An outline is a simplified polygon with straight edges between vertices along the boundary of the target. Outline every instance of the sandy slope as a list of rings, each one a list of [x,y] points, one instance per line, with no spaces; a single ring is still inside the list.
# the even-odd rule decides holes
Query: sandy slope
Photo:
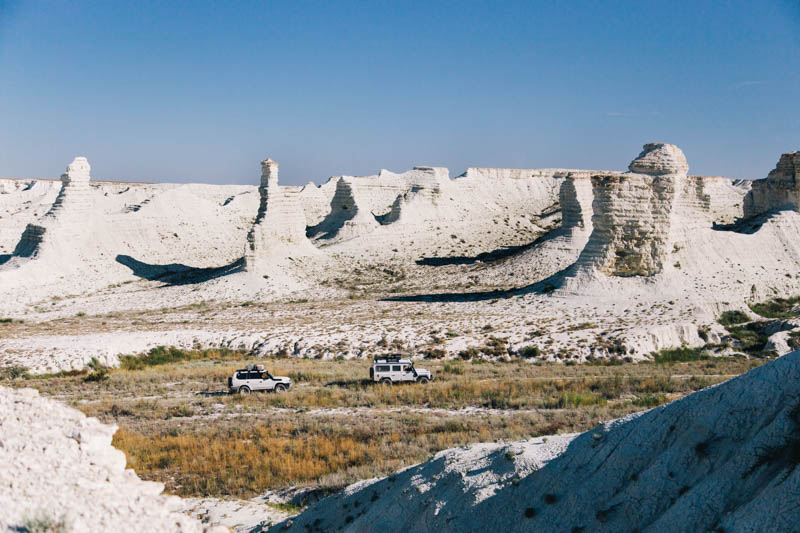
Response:
[[[387,478],[355,484],[341,494],[323,500],[300,515],[275,527],[272,531],[417,531],[421,532],[502,531],[615,531],[684,532],[707,531],[744,532],[768,531],[781,532],[798,531],[800,519],[800,401],[800,350],[778,359],[730,381],[643,413],[603,424],[576,437],[558,436],[505,445],[483,444],[441,452],[428,461],[408,468]]]

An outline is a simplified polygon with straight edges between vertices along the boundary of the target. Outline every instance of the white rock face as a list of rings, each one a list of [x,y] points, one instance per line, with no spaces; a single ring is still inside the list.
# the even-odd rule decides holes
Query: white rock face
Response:
[[[102,424],[54,401],[40,397],[34,389],[14,390],[0,387],[0,531],[21,531],[27,521],[40,517],[63,523],[68,531],[211,532],[197,521],[176,511],[180,506],[179,498],[161,495],[163,484],[140,480],[133,471],[125,469],[126,456],[110,445],[116,427]]]
[[[670,250],[685,234],[697,228],[711,225],[709,212],[710,198],[705,194],[703,178],[687,177],[688,165],[684,156],[678,147],[664,143],[651,143],[645,145],[641,154],[630,164],[628,173],[592,176],[593,196],[593,232],[577,263],[579,270],[623,277],[638,276],[654,276],[662,271]]]
[[[14,256],[25,258],[35,258],[46,248],[78,248],[85,242],[93,203],[89,187],[90,175],[90,165],[85,157],[77,157],[68,165],[66,173],[61,176],[61,189],[50,209],[37,223],[28,224],[13,252]]]
[[[757,180],[752,182],[752,189],[745,199],[744,208],[744,217],[752,217],[776,210],[787,209],[796,211],[800,210],[800,151],[782,154],[776,166],[764,180]]]
[[[270,531],[412,531],[424,533],[507,531],[598,532],[797,531],[800,515],[797,495],[800,490],[800,468],[797,463],[797,448],[800,444],[800,351],[796,351],[728,382],[701,391],[667,405],[607,423],[578,436],[557,436],[506,445],[486,444],[441,452],[431,459],[385,478],[352,485],[342,493],[328,498]]]
[[[279,187],[278,182],[278,164],[268,158],[261,163],[262,171],[259,189],[260,201],[256,218],[247,236],[247,244],[245,250],[245,270],[252,271],[285,255],[291,250],[301,253],[313,253],[313,248],[305,237],[306,218],[298,198],[299,190]]]

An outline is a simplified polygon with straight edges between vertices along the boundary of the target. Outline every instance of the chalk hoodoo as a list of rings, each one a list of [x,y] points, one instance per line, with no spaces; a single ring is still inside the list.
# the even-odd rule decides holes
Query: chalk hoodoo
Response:
[[[81,230],[87,223],[92,211],[91,191],[89,185],[91,167],[85,157],[76,157],[68,166],[65,174],[61,176],[61,189],[50,210],[35,223],[28,224],[13,252],[13,256],[26,258],[38,256],[44,246],[67,246],[76,249],[85,233]]]
[[[766,179],[753,181],[751,190],[745,198],[744,205],[744,216],[748,218],[776,210],[788,209],[796,211],[800,209],[800,151],[782,154],[775,168],[768,175]]]
[[[684,154],[677,146],[664,143],[649,143],[629,166],[630,172],[619,174],[605,174],[592,176],[593,202],[593,232],[577,263],[579,271],[594,271],[613,276],[652,276],[662,271],[670,249],[690,228],[707,223],[708,197],[704,194],[702,178],[687,177],[688,166]]]
[[[259,188],[260,202],[256,218],[247,236],[245,255],[245,270],[252,270],[255,264],[279,255],[284,255],[287,245],[310,245],[305,236],[306,221],[301,204],[298,199],[299,191],[280,187],[278,183],[278,163],[268,158],[261,163],[262,170]]]

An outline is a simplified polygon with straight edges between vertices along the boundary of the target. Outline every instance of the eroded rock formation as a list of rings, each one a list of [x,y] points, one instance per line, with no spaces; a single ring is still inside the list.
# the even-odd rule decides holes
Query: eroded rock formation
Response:
[[[307,249],[310,245],[305,236],[306,219],[298,198],[299,190],[295,188],[283,188],[278,185],[278,163],[268,158],[261,163],[262,170],[259,188],[260,201],[258,211],[252,227],[248,233],[245,254],[245,270],[252,270],[258,263],[271,260],[278,256],[284,255],[287,249],[287,245]]]
[[[744,208],[744,216],[748,218],[772,211],[785,209],[800,210],[800,151],[782,154],[775,168],[768,175],[766,179],[753,181],[750,193],[745,197]]]
[[[90,165],[85,157],[77,157],[68,165],[66,173],[61,176],[61,189],[50,210],[35,223],[28,224],[13,252],[14,256],[24,258],[37,257],[44,247],[59,247],[76,249],[85,240],[86,234],[84,230],[92,213],[92,200],[89,186],[90,176]]]
[[[579,270],[590,270],[613,276],[652,276],[662,271],[671,249],[690,232],[697,227],[710,226],[709,209],[710,199],[704,191],[703,178],[687,176],[688,166],[684,154],[677,146],[665,143],[649,143],[629,166],[630,172],[619,174],[601,174],[592,177],[593,201],[593,232],[578,261]]]

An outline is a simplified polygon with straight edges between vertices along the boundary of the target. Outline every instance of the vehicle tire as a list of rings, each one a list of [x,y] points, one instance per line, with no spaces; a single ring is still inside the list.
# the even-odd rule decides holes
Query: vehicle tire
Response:
[[[243,386],[238,389],[238,394],[243,395],[251,394],[249,393],[251,392],[248,386]]]
[[[285,385],[281,384],[276,384],[274,390],[277,394],[278,393],[285,391],[286,389]]]
[[[392,380],[389,378],[382,378],[379,382],[383,385],[392,385]]]
[[[421,384],[426,384],[430,381],[428,377],[422,376],[416,381]]]

